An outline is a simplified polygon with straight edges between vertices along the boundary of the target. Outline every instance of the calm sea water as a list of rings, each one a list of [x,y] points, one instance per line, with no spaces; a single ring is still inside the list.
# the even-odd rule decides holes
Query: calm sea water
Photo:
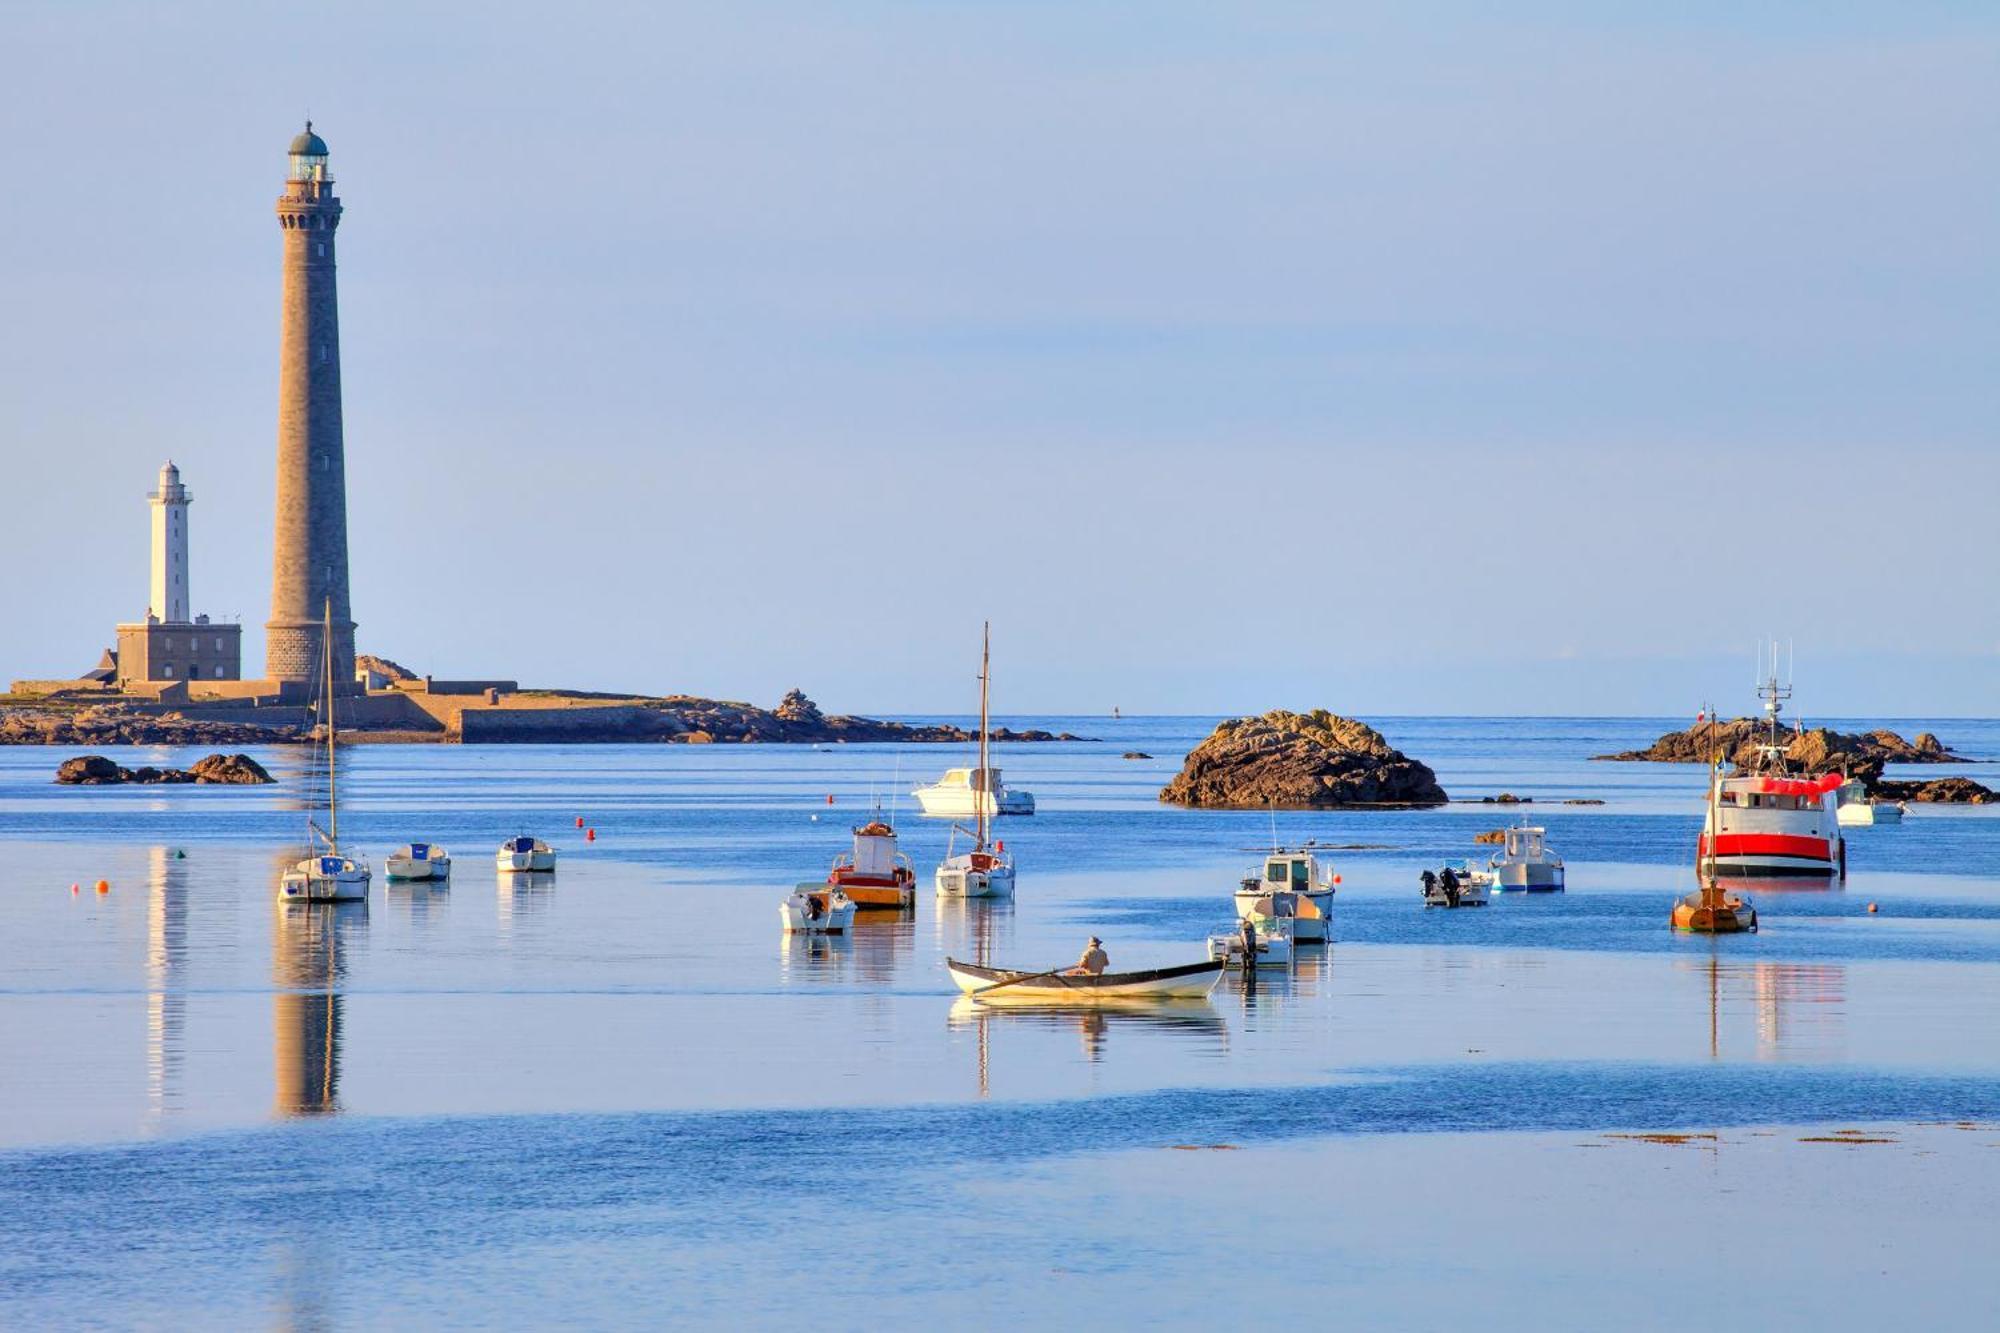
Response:
[[[1215,1210],[1251,1229],[1313,1227],[1358,1266],[1286,1268],[1273,1289],[1373,1311],[1371,1322],[1428,1326],[1459,1308],[1417,1277],[1427,1260],[1358,1239],[1448,1228],[1459,1207],[1444,1171],[1538,1204],[1540,1225],[1588,1246],[1591,1190],[1640,1190],[1661,1162],[1625,1148],[1563,1160],[1579,1185],[1549,1190],[1545,1155],[1614,1130],[1697,1127],[1734,1145],[1656,1206],[1809,1235],[1859,1199],[1862,1177],[1800,1171],[1757,1126],[1964,1121],[1976,1128],[1920,1151],[1957,1163],[1907,1225],[1945,1227],[2000,1180],[2000,1152],[1971,1150],[2000,1111],[2000,809],[1915,809],[1902,827],[1853,830],[1848,881],[1835,887],[1758,887],[1761,934],[1711,942],[1665,929],[1671,898],[1689,888],[1702,778],[1695,767],[1590,763],[1588,755],[1644,745],[1672,719],[1374,719],[1462,801],[1437,811],[1279,814],[1174,811],[1154,798],[1212,719],[1006,718],[1101,738],[1095,743],[1002,747],[1009,783],[1035,791],[1042,813],[999,825],[1022,870],[1014,904],[920,903],[913,919],[867,922],[847,941],[785,940],[775,902],[794,881],[818,876],[874,802],[895,808],[904,845],[927,879],[949,829],[914,817],[906,792],[963,756],[944,746],[353,747],[343,752],[343,837],[378,861],[377,889],[366,907],[280,908],[272,887],[301,830],[299,753],[258,752],[283,782],[266,789],[53,787],[54,749],[0,750],[0,1323],[655,1323],[664,1317],[871,1324],[977,1320],[993,1298],[1049,1315],[1115,1293],[1152,1322],[1211,1323],[1210,1285],[1239,1281]],[[952,998],[945,955],[1053,967],[1101,934],[1117,967],[1188,960],[1231,918],[1228,890],[1274,836],[1340,845],[1335,944],[1248,991],[1231,979],[1208,1005],[1150,1013],[990,1012]],[[1504,790],[1525,796],[1569,864],[1570,891],[1455,913],[1422,911],[1414,878],[1514,812],[1475,801]],[[1901,1282],[1846,1292],[1831,1258],[1815,1281],[1708,1312],[1724,1324],[1908,1309],[1912,1286],[1959,1279],[1913,1264]],[[1559,1272],[1527,1247],[1519,1264],[1452,1259],[1480,1270],[1487,1324],[1549,1323],[1535,1288]],[[449,887],[384,886],[380,856],[413,837],[446,843],[459,863]],[[2000,759],[2000,721],[1847,719],[1832,725],[1932,729],[1961,752]],[[490,849],[516,831],[549,837],[563,857],[554,878],[499,878]],[[1247,1194],[1176,1145],[1240,1144]],[[1614,1293],[1571,1273],[1579,1309],[1619,1309]],[[1736,1159],[1776,1183],[1753,1199],[1729,1182]],[[146,749],[120,762],[187,762],[196,752]],[[1601,1273],[1643,1283],[1636,1251]],[[1469,1247],[1492,1258],[1522,1244],[1512,1235]],[[1350,1175],[1382,1197],[1343,1195]]]

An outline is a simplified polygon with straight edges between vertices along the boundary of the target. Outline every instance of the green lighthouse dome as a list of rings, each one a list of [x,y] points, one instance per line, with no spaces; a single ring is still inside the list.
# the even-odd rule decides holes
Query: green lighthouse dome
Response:
[[[326,142],[312,131],[311,122],[307,120],[305,130],[292,139],[288,151],[292,155],[305,155],[325,157],[329,152]]]

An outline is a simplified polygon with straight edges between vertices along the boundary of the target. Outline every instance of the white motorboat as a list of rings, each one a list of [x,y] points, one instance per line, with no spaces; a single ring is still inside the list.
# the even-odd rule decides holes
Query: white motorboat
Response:
[[[438,845],[426,843],[410,843],[388,856],[385,861],[386,876],[391,880],[404,881],[439,880],[449,877],[451,865],[447,850]]]
[[[533,837],[519,836],[509,839],[501,845],[496,854],[496,868],[503,872],[553,872],[556,865],[556,852],[549,844]]]
[[[1483,876],[1477,879],[1460,876],[1455,868],[1447,867],[1452,870],[1452,878],[1448,885],[1441,875],[1425,872],[1423,883],[1423,898],[1426,908],[1442,908],[1481,907],[1487,904],[1487,879]]]
[[[935,870],[935,885],[939,897],[1012,897],[1015,886],[1015,868],[1002,843],[989,843],[991,813],[987,802],[976,802],[972,812],[976,827],[968,831],[955,824],[946,859]],[[979,761],[978,773],[993,773],[987,763],[989,743],[990,624],[984,629],[981,673]],[[974,844],[965,854],[956,853],[956,837],[961,831],[971,834]]]
[[[985,746],[982,742],[982,761],[978,767],[949,769],[938,782],[917,788],[913,793],[923,814],[930,817],[962,819],[983,815],[989,819],[1001,816],[1029,816],[1035,814],[1035,802],[1032,793],[1007,790],[1000,770],[984,763]],[[986,730],[982,724],[982,739]]]
[[[1874,801],[1867,793],[1865,786],[1860,781],[1850,780],[1839,787],[1836,814],[1837,824],[1842,827],[1870,826],[1901,823],[1906,812],[1902,803]]]
[[[1288,915],[1251,918],[1255,936],[1256,954],[1255,967],[1290,967],[1295,958],[1296,918]],[[1209,936],[1206,944],[1210,958],[1232,968],[1243,968],[1246,949],[1241,929]]]
[[[1264,859],[1261,876],[1245,876],[1234,896],[1239,919],[1247,916],[1250,906],[1260,898],[1275,892],[1288,892],[1306,900],[1313,910],[1297,912],[1296,938],[1303,943],[1321,942],[1330,938],[1331,902],[1341,878],[1328,867],[1322,867],[1313,850],[1275,847]]]
[[[1564,887],[1564,863],[1546,844],[1545,829],[1524,823],[1504,830],[1503,847],[1487,861],[1491,887],[1496,890],[1562,891]]]
[[[1087,975],[1068,969],[1047,973],[997,969],[946,958],[949,974],[962,992],[985,1003],[1065,1004],[1106,1004],[1204,998],[1212,991],[1224,968],[1216,961],[1141,971]]]
[[[337,731],[334,709],[331,603],[328,599],[322,633],[323,666],[314,729],[314,778],[324,769],[327,787],[327,827],[323,830],[308,816],[306,855],[282,873],[278,890],[282,902],[338,902],[367,901],[371,883],[371,869],[366,859],[341,852],[337,837]]]
[[[823,884],[801,884],[779,906],[784,930],[788,933],[820,935],[845,935],[852,926],[858,905],[838,888]]]

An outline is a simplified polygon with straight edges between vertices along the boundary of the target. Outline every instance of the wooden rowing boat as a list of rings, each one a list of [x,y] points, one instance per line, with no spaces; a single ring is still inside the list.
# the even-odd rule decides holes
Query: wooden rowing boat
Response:
[[[947,967],[958,989],[985,1002],[1048,1004],[1093,1004],[1139,999],[1181,999],[1207,997],[1222,974],[1223,963],[1215,961],[1158,969],[1091,976],[988,968],[947,958]]]

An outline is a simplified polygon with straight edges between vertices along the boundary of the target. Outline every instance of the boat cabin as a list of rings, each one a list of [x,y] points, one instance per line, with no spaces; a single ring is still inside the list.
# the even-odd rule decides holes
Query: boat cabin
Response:
[[[1325,887],[1319,876],[1315,857],[1309,852],[1281,852],[1270,853],[1264,864],[1263,887],[1266,891],[1287,890],[1300,893],[1322,891]]]
[[[1540,827],[1518,826],[1505,830],[1504,855],[1509,860],[1541,860],[1545,855],[1544,842],[1545,830]]]
[[[842,868],[861,878],[877,877],[894,878],[897,867],[896,835],[887,823],[877,820],[853,829],[854,838],[853,851]]]
[[[977,791],[1004,791],[1000,770],[991,766],[984,768],[956,768],[947,770],[936,785],[940,787],[955,788]]]

